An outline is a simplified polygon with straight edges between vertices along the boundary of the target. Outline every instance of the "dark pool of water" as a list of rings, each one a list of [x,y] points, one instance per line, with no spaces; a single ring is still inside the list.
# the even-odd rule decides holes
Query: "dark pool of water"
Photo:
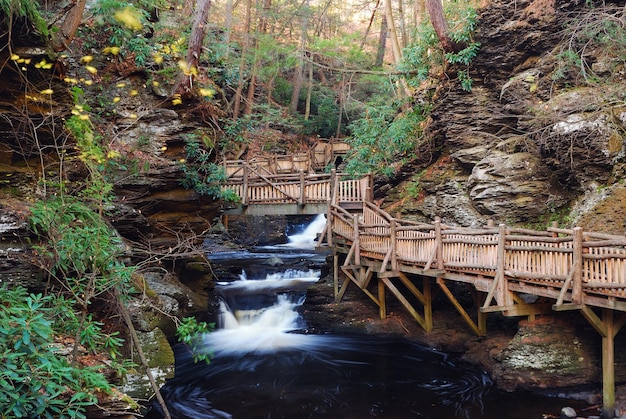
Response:
[[[300,349],[282,350],[271,353],[263,351],[219,354],[208,364],[194,364],[190,353],[182,345],[177,348],[176,376],[163,387],[162,392],[173,418],[341,418],[345,419],[376,418],[392,419],[411,418],[449,419],[464,418],[511,419],[557,417],[561,408],[571,402],[552,398],[503,393],[495,390],[489,377],[474,366],[451,359],[447,355],[408,341],[371,337],[299,336],[303,339]],[[156,406],[147,417],[162,418]]]

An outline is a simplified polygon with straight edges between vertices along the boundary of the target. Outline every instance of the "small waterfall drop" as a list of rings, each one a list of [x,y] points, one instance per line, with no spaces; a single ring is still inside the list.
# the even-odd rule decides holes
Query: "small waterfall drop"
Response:
[[[304,248],[310,248],[315,247],[317,238],[320,233],[322,233],[326,224],[326,218],[324,214],[319,214],[301,233],[288,236],[288,241],[287,246],[293,247]]]

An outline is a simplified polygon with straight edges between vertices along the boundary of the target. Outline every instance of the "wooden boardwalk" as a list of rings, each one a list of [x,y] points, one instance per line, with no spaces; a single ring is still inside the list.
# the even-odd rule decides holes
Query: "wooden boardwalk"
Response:
[[[557,311],[579,311],[602,337],[603,359],[603,418],[613,418],[615,401],[614,362],[614,338],[626,321],[626,236],[584,231],[580,228],[564,229],[554,226],[542,231],[507,227],[503,225],[474,229],[447,226],[437,220],[431,224],[411,222],[394,217],[372,204],[372,178],[368,176],[358,179],[350,179],[333,171],[329,174],[315,174],[308,171],[307,162],[294,160],[271,165],[240,162],[227,166],[228,180],[224,187],[237,193],[241,200],[241,204],[225,213],[276,215],[327,213],[327,223],[321,242],[333,248],[335,297],[339,303],[349,285],[356,286],[378,306],[381,319],[386,316],[386,293],[394,296],[427,332],[433,329],[432,304],[434,287],[442,291],[471,329],[480,336],[487,333],[486,318],[489,313],[498,312],[505,316],[534,316]],[[448,286],[452,283],[464,283],[473,294],[475,305],[465,308]]]
[[[474,229],[447,226],[436,220],[433,224],[412,222],[395,218],[369,202],[365,202],[362,211],[355,213],[335,205],[329,209],[328,222],[324,236],[326,243],[334,248],[334,279],[336,300],[340,302],[349,284],[354,284],[378,306],[381,319],[386,316],[386,292],[394,296],[427,332],[433,329],[432,306],[433,285],[439,288],[474,332],[479,335],[485,335],[487,313],[500,312],[505,316],[534,316],[555,311],[575,310],[580,312],[602,337],[603,355],[603,417],[612,418],[614,414],[615,394],[614,371],[614,338],[626,320],[626,237],[601,233],[585,232],[580,228],[566,229],[551,227],[545,231],[511,228],[504,225]],[[474,297],[475,305],[470,309],[464,307],[448,286],[451,282],[466,283]],[[339,267],[339,255],[343,255],[343,264]],[[340,284],[340,270],[344,279]]]

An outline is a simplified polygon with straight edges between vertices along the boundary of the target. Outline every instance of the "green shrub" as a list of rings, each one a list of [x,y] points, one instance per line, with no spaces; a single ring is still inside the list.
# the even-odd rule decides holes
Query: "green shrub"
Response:
[[[350,124],[349,128],[351,136],[346,139],[351,147],[351,151],[346,168],[349,173],[358,175],[370,172],[391,176],[398,165],[414,157],[416,148],[422,134],[420,124],[426,117],[429,111],[429,107],[416,107],[396,116],[396,107],[391,105],[376,107],[372,107],[368,109],[366,116]]]
[[[27,294],[23,288],[8,289],[0,287],[0,298],[3,303],[0,310],[0,410],[4,417],[27,418],[39,417],[46,418],[85,418],[85,408],[97,402],[96,392],[110,391],[110,387],[103,375],[91,369],[83,368],[79,369],[70,365],[65,357],[59,356],[54,343],[54,331],[52,318],[68,309],[65,305],[58,305],[59,301],[49,296]]]

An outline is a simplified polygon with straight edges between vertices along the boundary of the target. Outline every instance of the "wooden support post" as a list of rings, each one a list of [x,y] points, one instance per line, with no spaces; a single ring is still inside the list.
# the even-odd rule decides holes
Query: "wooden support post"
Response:
[[[228,214],[223,214],[222,217],[222,224],[224,227],[225,231],[228,231],[229,223],[229,218]]]
[[[379,315],[381,320],[385,319],[386,317],[385,283],[384,282],[381,278],[378,278],[378,291],[379,311]]]
[[[579,227],[575,227],[573,230],[573,239],[572,282],[572,303],[577,304],[581,304],[583,299],[582,286],[582,270],[583,238],[583,230]]]
[[[434,327],[433,323],[432,304],[432,298],[431,281],[429,277],[424,277],[423,282],[423,294],[425,302],[424,305],[424,327],[426,331],[431,331]]]
[[[607,334],[602,336],[602,359],[603,381],[603,396],[602,419],[613,419],[615,414],[615,372],[614,349],[614,337],[617,332],[615,329],[614,314],[612,310],[608,309],[603,309],[603,321]]]
[[[334,291],[334,296],[336,299],[339,293],[339,285],[338,281],[339,273],[338,254],[337,250],[333,247],[333,269]]]
[[[436,217],[434,223],[435,228],[436,244],[436,253],[437,269],[442,270],[444,269],[443,250],[443,245],[441,225],[441,221],[440,217]]]
[[[622,312],[616,321],[614,311],[606,308],[602,309],[602,319],[589,307],[585,305],[581,305],[581,313],[595,330],[602,336],[602,365],[603,387],[603,396],[602,419],[613,419],[615,414],[615,370],[614,347],[614,338],[626,321],[626,315]]]

